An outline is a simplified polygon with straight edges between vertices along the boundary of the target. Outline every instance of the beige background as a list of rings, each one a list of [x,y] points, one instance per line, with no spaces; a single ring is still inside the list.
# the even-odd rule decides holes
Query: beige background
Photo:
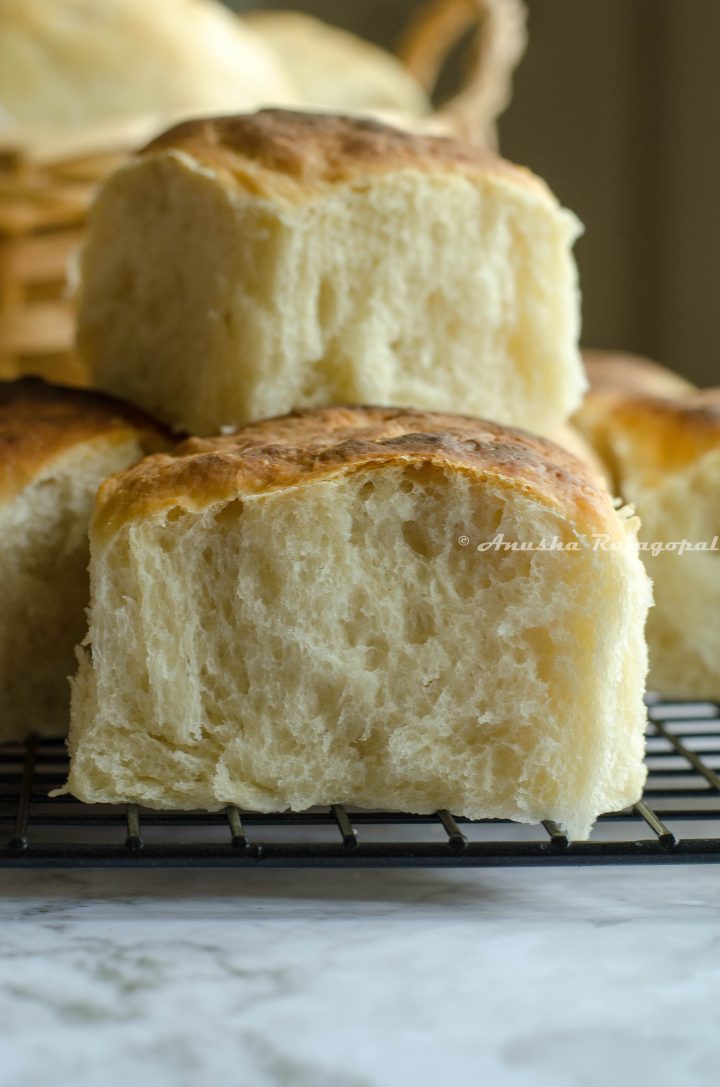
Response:
[[[561,198],[587,225],[577,249],[584,299],[584,342],[596,346],[623,347],[651,354],[704,384],[720,384],[720,315],[718,257],[720,250],[720,65],[720,0],[528,0],[530,45],[516,78],[514,102],[500,124],[503,153],[543,174]],[[418,6],[417,0],[304,0],[301,7],[389,44],[395,40],[408,13]],[[264,5],[279,8],[291,6],[287,1]],[[235,1],[236,8],[260,5]]]

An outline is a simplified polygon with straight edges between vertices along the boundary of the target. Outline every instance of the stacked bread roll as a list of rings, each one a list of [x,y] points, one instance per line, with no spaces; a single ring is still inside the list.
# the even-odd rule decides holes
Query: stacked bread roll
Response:
[[[91,211],[89,237],[82,256],[78,343],[96,385],[144,406],[177,429],[207,435],[296,408],[335,403],[380,403],[473,413],[549,435],[579,404],[585,381],[578,352],[578,293],[571,247],[580,227],[538,178],[488,152],[457,141],[412,135],[371,121],[337,116],[269,110],[245,116],[185,123],[159,138],[110,178]]]
[[[89,206],[96,188],[127,155],[175,122],[192,116],[252,110],[262,105],[333,110],[380,117],[410,130],[453,133],[480,145],[494,146],[496,118],[509,102],[512,73],[525,47],[523,0],[430,0],[420,6],[402,35],[397,55],[301,12],[233,13],[218,0],[4,0],[0,4],[0,378],[39,374],[74,385],[87,385],[87,372],[74,346],[75,308],[65,269],[83,236]],[[434,106],[432,93],[447,56],[461,39],[467,62],[458,66],[462,76],[451,97]]]
[[[670,697],[717,698],[720,693],[720,389],[697,390],[681,376],[645,359],[619,354],[588,353],[587,361],[592,387],[575,419],[604,462],[614,490],[636,508],[641,520],[641,554],[654,585],[655,606],[650,613],[647,630],[650,653],[649,686],[656,692]]]
[[[81,799],[215,809],[229,803],[266,811],[338,802],[428,812],[444,807],[468,816],[555,820],[576,838],[586,837],[598,813],[633,803],[642,792],[647,579],[637,553],[637,519],[615,507],[596,471],[551,442],[510,426],[553,435],[579,404],[585,381],[578,349],[578,295],[571,246],[579,226],[538,179],[490,154],[451,140],[412,135],[360,118],[265,110],[257,114],[184,124],[154,142],[108,180],[97,198],[81,263],[79,343],[96,385],[150,411],[172,429],[199,434],[102,484],[90,528],[91,607],[72,698],[70,790]],[[612,539],[613,548],[595,549],[595,536]]]
[[[602,476],[611,469],[567,425],[587,386],[578,346],[579,300],[572,246],[580,225],[537,177],[477,146],[346,115],[356,104],[351,79],[343,85],[344,116],[282,109],[185,122],[161,135],[113,173],[98,193],[79,265],[78,345],[98,395],[12,384],[0,446],[10,547],[7,580],[17,616],[4,632],[9,733],[17,738],[34,716],[29,691],[42,653],[47,679],[40,729],[61,730],[68,710],[61,689],[72,643],[80,643],[72,686],[70,791],[83,800],[216,809],[230,803],[266,812],[334,803],[558,823],[574,838],[586,838],[598,814],[634,803],[642,791],[648,578],[637,552],[638,518],[614,502]],[[423,111],[422,100],[386,70],[374,83],[379,108]],[[289,23],[257,18],[253,23],[277,58],[285,51]],[[83,569],[89,519],[90,625],[85,637],[80,611],[88,592]],[[85,0],[69,0],[80,22],[101,17]],[[309,98],[320,69],[293,75]],[[372,60],[345,42],[355,75]],[[132,18],[154,25],[155,13],[138,7]]]
[[[248,426],[232,436],[185,441],[171,454],[152,457],[103,485],[91,532],[93,593],[89,639],[74,686],[70,790],[83,799],[216,809],[230,802],[264,812],[336,802],[423,812],[444,808],[473,817],[556,820],[578,839],[587,835],[598,813],[634,802],[643,786],[643,631],[648,585],[634,548],[635,523],[615,511],[608,493],[590,482],[578,461],[543,439],[472,418],[360,407],[318,409]],[[562,545],[535,558],[526,552],[478,549],[477,541],[491,541],[499,530],[516,539],[555,539]],[[581,541],[592,533],[611,534],[617,549],[597,554]]]

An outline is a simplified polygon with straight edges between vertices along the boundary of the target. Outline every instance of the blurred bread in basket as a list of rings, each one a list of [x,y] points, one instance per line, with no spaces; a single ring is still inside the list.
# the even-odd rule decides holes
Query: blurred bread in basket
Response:
[[[417,12],[401,37],[398,57],[349,33],[299,11],[256,11],[245,14],[243,20],[258,32],[282,63],[306,106],[318,106],[338,112],[370,112],[412,129],[456,135],[487,146],[496,146],[495,119],[509,102],[511,75],[525,48],[525,7],[521,0],[428,0],[417,4]],[[432,93],[451,48],[469,32],[473,31],[464,63],[464,79],[457,93],[437,109],[432,106]]]
[[[258,33],[268,47],[278,58],[306,105],[333,109],[338,112],[375,110],[388,111],[399,117],[424,117],[432,112],[430,98],[420,83],[398,58],[385,50],[350,33],[300,11],[284,11],[261,10],[243,14],[243,21]]]
[[[150,113],[177,115],[189,110],[214,112],[294,100],[293,82],[259,36],[216,0],[4,0],[0,6],[0,104],[20,128],[75,129],[84,125]]]
[[[126,404],[85,390],[69,389],[30,379],[8,382],[0,381],[0,528],[3,543],[0,588],[0,742],[22,739],[32,731],[47,735],[63,734],[67,729],[69,713],[68,677],[74,669],[74,649],[86,630],[85,610],[89,601],[87,528],[98,486],[109,474],[133,464],[146,454],[167,447],[167,435],[146,416]]]
[[[650,656],[649,688],[665,697],[720,698],[720,389],[696,390],[687,380],[658,364],[624,354],[597,353],[588,359],[592,386],[574,420],[606,465],[613,491],[635,507],[640,517],[641,554],[654,585],[655,606],[650,611],[647,628]]]
[[[369,403],[466,412],[551,435],[578,405],[585,383],[578,350],[579,302],[572,246],[580,226],[539,178],[485,150],[460,141],[410,134],[365,118],[270,110],[242,116],[188,122],[164,134],[112,175],[95,201],[81,263],[78,344],[98,387],[139,404],[176,429],[207,435],[300,407]]]
[[[66,278],[68,258],[78,244],[95,184],[133,147],[176,117],[192,111],[250,108],[265,102],[294,101],[293,85],[261,38],[214,0],[4,0],[0,5],[0,242],[0,377],[36,371],[56,380],[83,383],[86,372],[72,352],[74,325]]]
[[[311,91],[304,59],[287,67],[270,15],[257,20],[257,28],[211,0],[5,0],[0,5],[0,377],[35,372],[74,383],[86,382],[87,372],[73,351],[74,315],[66,278],[67,260],[80,241],[94,188],[128,154],[180,117],[205,112],[249,110],[261,105],[337,107],[336,99],[362,112],[390,112],[396,124],[440,129],[482,143],[493,143],[495,118],[507,102],[512,71],[524,48],[524,10],[520,0],[438,0],[422,7],[404,39],[401,62],[360,40],[305,18],[302,48],[313,54],[317,74]],[[467,77],[457,95],[437,111],[430,110],[430,93],[443,56],[464,29],[476,27]],[[332,62],[330,48],[338,49],[339,63]]]

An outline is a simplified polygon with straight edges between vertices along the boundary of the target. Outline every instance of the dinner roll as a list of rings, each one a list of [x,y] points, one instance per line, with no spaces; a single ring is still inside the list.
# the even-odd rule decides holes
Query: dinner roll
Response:
[[[207,112],[256,108],[259,104],[296,103],[299,99],[280,62],[259,35],[214,0],[4,0],[0,4],[0,113],[8,114],[18,127],[70,128],[136,114],[167,113],[177,116],[192,110]]]
[[[67,729],[70,702],[68,676],[74,669],[74,647],[86,630],[85,611],[89,599],[87,529],[97,487],[106,476],[137,461],[146,452],[164,447],[162,433],[142,414],[104,396],[27,379],[0,383],[0,528],[3,544],[0,580],[0,741],[21,739],[30,733],[59,734]]]
[[[371,402],[473,412],[544,433],[551,433],[578,404],[585,381],[577,349],[578,293],[570,248],[579,226],[537,178],[485,151],[443,138],[409,135],[370,120],[266,110],[257,114],[181,125],[157,140],[107,181],[91,213],[89,236],[81,262],[79,346],[98,386],[143,406],[174,427],[205,435],[296,407]]]
[[[461,815],[534,821],[553,818],[575,838],[585,838],[597,814],[638,800],[645,775],[643,759],[645,648],[643,630],[650,585],[637,555],[635,519],[619,514],[579,461],[550,442],[476,419],[379,408],[338,408],[310,411],[250,426],[233,436],[191,440],[108,480],[101,489],[92,525],[90,632],[74,682],[69,790],[84,801],[138,802],[153,807],[218,809],[227,803],[265,812],[339,803],[423,813],[445,808]],[[593,534],[605,535],[615,546],[596,550]]]
[[[604,351],[584,349],[582,353],[591,389],[596,390],[614,390],[630,393],[642,393],[653,396],[678,397],[694,391],[696,387],[687,380],[668,368],[647,358],[626,352]]]
[[[612,475],[616,492],[635,506],[641,520],[641,551],[654,585],[655,605],[650,614],[647,631],[650,650],[650,688],[668,697],[720,698],[720,399],[720,390],[705,390],[676,399],[626,394],[606,390],[592,393],[575,419],[605,460]]]
[[[430,101],[417,80],[395,56],[384,49],[347,31],[300,11],[257,10],[243,14],[244,23],[251,26],[276,55],[306,104],[340,111],[373,110],[390,110],[416,118],[428,115],[431,109]]]

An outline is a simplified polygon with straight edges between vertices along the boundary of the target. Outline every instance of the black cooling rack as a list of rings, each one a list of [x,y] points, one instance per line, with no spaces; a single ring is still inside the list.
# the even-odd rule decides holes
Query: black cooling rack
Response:
[[[221,813],[152,811],[132,806],[83,805],[70,797],[48,798],[48,793],[65,781],[67,762],[63,741],[32,738],[25,744],[0,747],[0,867],[225,867],[416,866],[455,867],[709,862],[720,860],[720,706],[714,703],[655,703],[649,706],[648,757],[649,777],[643,800],[627,811],[601,816],[589,842],[572,842],[550,821],[535,827],[497,820],[468,821],[443,810],[431,816],[348,810],[341,806],[299,814],[259,815],[231,807]]]

